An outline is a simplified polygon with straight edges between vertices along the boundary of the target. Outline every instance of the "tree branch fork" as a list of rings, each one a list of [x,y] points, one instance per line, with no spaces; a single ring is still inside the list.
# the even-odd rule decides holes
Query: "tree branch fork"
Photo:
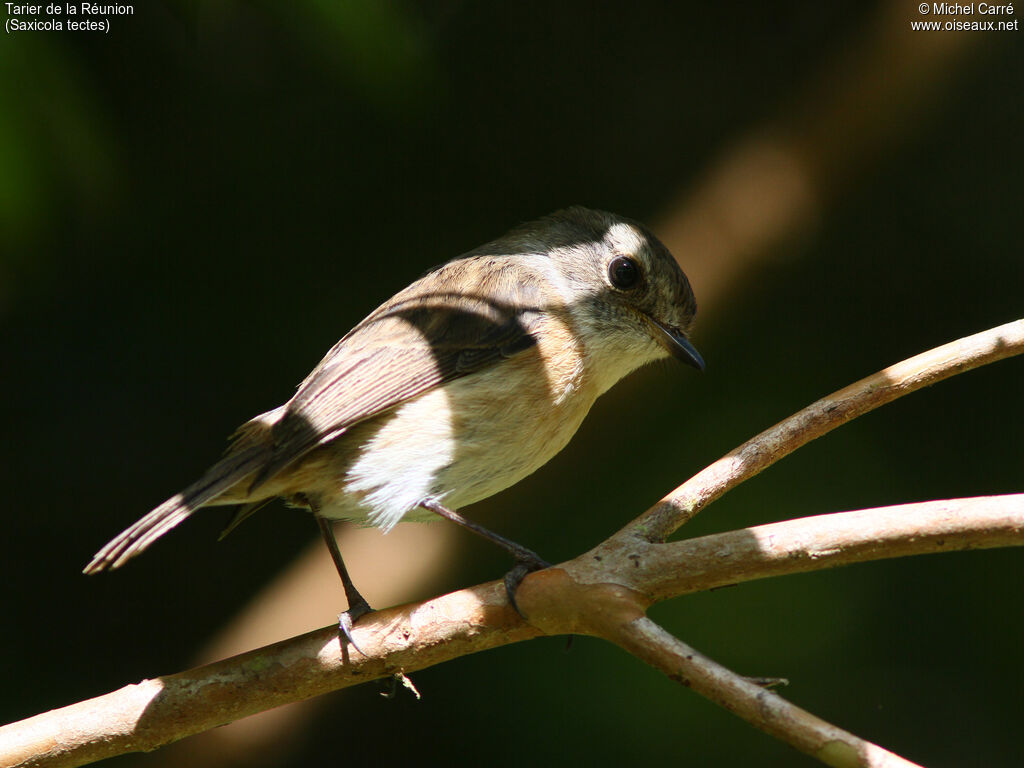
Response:
[[[461,656],[544,635],[583,634],[604,638],[776,737],[832,766],[913,765],[900,757],[817,718],[773,692],[722,667],[663,630],[645,615],[650,604],[674,597],[756,579],[817,570],[885,558],[959,550],[1024,545],[1024,494],[935,501],[808,517],[681,541],[665,539],[715,499],[797,448],[875,407],[955,374],[1024,352],[1024,319],[925,352],[829,395],[757,436],[706,468],[595,548],[568,562],[528,575],[516,595],[525,620],[508,605],[501,581],[487,583],[429,600],[383,610],[363,617],[354,628],[354,639],[365,655],[341,642],[335,625],[194,669],[149,680],[0,728],[0,766],[73,766],[128,752],[151,749],[258,712],[396,673],[409,673]]]

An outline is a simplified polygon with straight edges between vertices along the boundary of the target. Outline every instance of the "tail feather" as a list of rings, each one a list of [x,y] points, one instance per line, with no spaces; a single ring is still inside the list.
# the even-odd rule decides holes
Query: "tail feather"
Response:
[[[161,504],[121,533],[102,548],[82,572],[89,574],[116,568],[143,551],[158,538],[190,516],[201,507],[213,501],[264,464],[268,455],[266,448],[260,445],[251,445],[243,450],[227,455],[207,471],[200,480]]]
[[[218,537],[218,541],[222,540],[249,517],[268,503],[272,499],[260,499],[258,501],[247,503],[239,507],[235,515],[225,528],[223,529]]]

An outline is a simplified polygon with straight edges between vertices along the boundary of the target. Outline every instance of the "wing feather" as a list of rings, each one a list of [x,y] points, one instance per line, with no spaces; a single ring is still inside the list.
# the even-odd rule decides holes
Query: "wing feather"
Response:
[[[403,291],[357,326],[331,350],[300,387],[273,428],[273,445],[270,459],[252,484],[251,491],[315,448],[339,437],[349,428],[429,390],[492,365],[527,350],[537,343],[530,330],[540,314],[537,290],[529,284],[519,285],[502,302],[479,290],[458,293],[422,292],[422,281]],[[445,267],[461,265],[458,261]]]

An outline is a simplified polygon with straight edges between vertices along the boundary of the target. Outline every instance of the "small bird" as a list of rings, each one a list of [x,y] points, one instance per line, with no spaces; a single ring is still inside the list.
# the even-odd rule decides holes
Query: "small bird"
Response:
[[[703,371],[704,361],[687,337],[697,308],[688,280],[667,248],[643,225],[607,212],[572,207],[517,227],[504,236],[436,268],[385,302],[339,341],[308,376],[288,402],[245,423],[234,434],[225,455],[197,481],[144,516],[104,546],[83,571],[88,574],[119,567],[203,506],[234,505],[239,507],[225,534],[264,504],[277,497],[312,512],[342,580],[349,607],[340,617],[340,628],[351,643],[351,624],[371,609],[346,572],[329,520],[349,520],[389,530],[399,522],[447,518],[500,545],[517,561],[504,581],[513,606],[516,586],[528,572],[548,566],[537,554],[464,518],[457,510],[509,487],[541,467],[567,444],[598,397],[637,367],[670,355]]]

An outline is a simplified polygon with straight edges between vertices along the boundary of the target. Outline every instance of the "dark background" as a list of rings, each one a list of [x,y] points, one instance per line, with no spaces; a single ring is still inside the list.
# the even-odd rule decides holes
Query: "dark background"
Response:
[[[829,73],[835,63],[888,52],[863,43],[881,16],[918,20],[916,4],[781,2],[757,8],[673,3],[272,3],[137,2],[133,17],[113,17],[111,34],[21,33],[0,40],[0,388],[4,503],[1,721],[8,722],[191,665],[196,649],[316,534],[307,519],[276,506],[253,519],[229,546],[214,541],[225,514],[199,515],[123,572],[88,579],[79,572],[99,545],[205,468],[238,423],[281,402],[335,340],[376,305],[429,267],[496,236],[518,222],[579,202],[658,224],[736,142],[763,125],[797,126],[833,95]],[[746,262],[699,314],[696,340],[709,365],[703,378],[669,364],[644,370],[600,401],[570,447],[531,479],[468,512],[556,561],[578,555],[720,454],[818,397],[919,351],[1022,316],[1024,269],[1020,243],[1024,64],[1018,32],[973,33],[963,56],[928,80],[926,109],[891,108],[871,121],[885,137],[818,178],[814,220]],[[1022,673],[1021,551],[1002,550],[913,558],[744,585],[660,604],[652,615],[689,643],[743,674],[787,676],[786,697],[834,723],[929,766],[1019,764]],[[607,644],[579,637],[569,653],[555,637],[467,658],[414,675],[425,700],[384,703],[371,685],[333,695],[285,749],[263,753],[267,765],[360,764],[371,761],[446,765],[659,762],[767,766],[814,764]],[[1013,359],[945,382],[871,414],[812,444],[714,505],[685,529],[686,536],[838,510],[931,499],[1021,491],[1024,359]],[[468,543],[441,578],[446,591],[499,576],[507,564],[495,551]],[[157,765],[159,754],[119,758],[118,765]],[[675,252],[684,269],[701,264],[702,252]],[[898,58],[878,82],[902,77]]]

